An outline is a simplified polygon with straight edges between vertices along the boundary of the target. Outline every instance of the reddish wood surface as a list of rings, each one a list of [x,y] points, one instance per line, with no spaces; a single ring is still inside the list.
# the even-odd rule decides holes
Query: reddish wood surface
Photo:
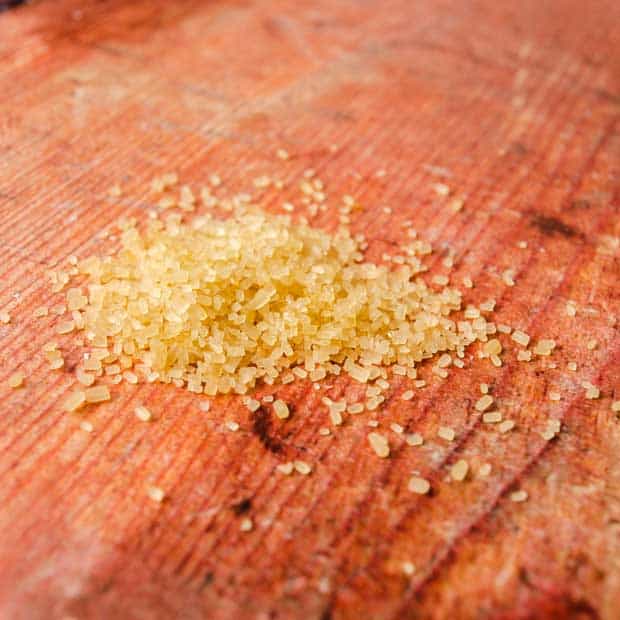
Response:
[[[620,339],[612,318],[619,314],[620,10],[617,2],[380,1],[300,2],[296,0],[183,2],[61,0],[36,2],[0,16],[0,307],[11,310],[13,323],[0,326],[0,617],[4,619],[213,618],[387,619],[404,618],[618,618],[620,601],[620,425],[609,404],[620,397]],[[96,432],[87,434],[59,406],[75,379],[70,372],[49,373],[40,348],[53,334],[52,322],[32,319],[32,309],[52,300],[43,272],[73,254],[84,255],[110,248],[97,234],[124,213],[143,218],[151,200],[145,188],[153,175],[173,169],[192,183],[218,171],[232,191],[247,189],[256,175],[277,173],[292,181],[307,167],[316,168],[335,196],[352,192],[366,205],[351,225],[371,238],[371,256],[377,256],[405,238],[401,224],[406,220],[439,250],[430,260],[433,272],[441,273],[441,250],[455,250],[457,278],[470,274],[477,284],[466,300],[499,299],[496,319],[557,340],[556,369],[516,362],[513,347],[500,370],[478,360],[446,382],[433,381],[411,404],[390,398],[379,416],[426,435],[423,448],[395,447],[389,460],[373,458],[366,441],[368,414],[352,419],[331,438],[317,434],[326,417],[308,386],[300,383],[279,392],[295,403],[296,415],[283,426],[254,420],[235,398],[220,398],[209,414],[200,411],[192,395],[168,386],[116,387],[113,401],[90,414]],[[504,437],[482,425],[470,405],[485,380],[518,428]],[[491,477],[458,484],[445,482],[448,466],[458,458],[494,464]],[[315,464],[312,476],[286,478],[273,472],[277,463],[297,456]],[[431,189],[440,180],[468,199],[457,215]],[[433,497],[411,496],[405,483],[414,469],[433,480]],[[563,420],[564,432],[546,444],[536,432],[549,416]],[[148,426],[131,413],[138,401],[147,402],[159,419]],[[144,495],[149,482],[164,487],[170,499],[159,507]],[[238,504],[247,499],[255,530],[241,534]],[[28,374],[26,388],[10,391],[4,380],[18,367]],[[566,299],[597,309],[598,315],[565,316]],[[439,423],[457,428],[457,441],[449,445],[434,438]],[[601,400],[584,400],[582,379],[601,385]],[[499,276],[508,266],[516,269],[517,286],[508,289]],[[507,500],[514,488],[526,488],[530,500],[518,505]],[[126,191],[120,200],[109,200],[106,189],[119,180]],[[243,427],[235,434],[221,430],[224,421],[233,418]],[[286,164],[273,155],[282,145],[294,155]],[[330,227],[336,218],[327,212],[313,222]],[[547,400],[550,388],[563,392],[559,404]],[[416,564],[413,577],[402,574],[405,560]],[[565,371],[567,360],[578,361],[578,373]],[[275,208],[275,194],[265,193],[266,208]],[[585,349],[589,338],[599,339],[596,351]],[[80,353],[70,347],[69,367]]]

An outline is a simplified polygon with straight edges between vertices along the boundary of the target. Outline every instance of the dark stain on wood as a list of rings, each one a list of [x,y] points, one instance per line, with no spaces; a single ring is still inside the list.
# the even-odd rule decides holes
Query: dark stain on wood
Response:
[[[547,216],[540,214],[535,214],[532,218],[531,223],[543,233],[548,236],[560,235],[566,238],[573,238],[582,236],[580,232],[575,228],[567,224],[558,218],[551,216]]]
[[[237,515],[241,515],[249,511],[252,507],[252,503],[251,498],[245,498],[240,501],[232,505],[233,512]]]
[[[201,589],[209,586],[214,580],[214,575],[212,571],[207,571],[203,578],[201,585]]]
[[[282,445],[276,438],[271,435],[271,418],[269,412],[264,409],[264,407],[260,407],[255,413],[252,428],[253,433],[256,435],[266,449],[274,453],[279,453],[282,449]]]
[[[515,141],[510,144],[509,151],[512,154],[516,156],[522,157],[528,154],[529,150],[523,143],[518,141]]]
[[[570,203],[569,210],[585,210],[590,209],[592,205],[589,200],[584,198],[580,198],[574,200]]]

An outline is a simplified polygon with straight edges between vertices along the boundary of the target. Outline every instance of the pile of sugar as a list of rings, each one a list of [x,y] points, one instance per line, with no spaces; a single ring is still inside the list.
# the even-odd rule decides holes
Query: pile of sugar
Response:
[[[185,224],[179,215],[150,221],[143,231],[132,221],[122,223],[121,248],[114,256],[86,258],[78,263],[76,271],[85,276],[85,285],[67,289],[66,300],[72,319],[65,331],[84,330],[86,338],[104,364],[113,364],[126,372],[133,369],[150,381],[173,382],[197,393],[246,393],[259,381],[271,383],[293,369],[315,381],[343,370],[363,384],[383,374],[385,365],[414,368],[416,363],[441,352],[454,352],[461,358],[467,345],[476,340],[486,340],[489,325],[479,314],[457,321],[451,315],[461,308],[461,294],[454,288],[428,287],[419,274],[424,271],[416,245],[402,248],[403,260],[395,269],[363,261],[363,242],[342,229],[333,235],[303,224],[293,224],[288,216],[277,216],[245,209],[224,220],[204,214]]]

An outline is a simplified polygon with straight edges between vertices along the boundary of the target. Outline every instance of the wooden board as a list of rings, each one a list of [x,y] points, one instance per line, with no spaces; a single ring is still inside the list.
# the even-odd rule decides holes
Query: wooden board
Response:
[[[615,1],[469,2],[390,0],[359,2],[252,1],[44,0],[0,14],[0,307],[11,312],[12,323],[0,327],[0,616],[7,619],[96,618],[301,618],[617,618],[620,599],[620,427],[610,402],[620,399],[619,276],[620,195],[620,5]],[[408,404],[390,397],[378,417],[424,434],[426,445],[413,449],[394,439],[391,459],[373,457],[366,440],[370,413],[350,418],[331,438],[318,435],[327,418],[310,387],[302,382],[278,391],[295,404],[295,416],[283,426],[249,414],[236,398],[220,398],[206,415],[189,393],[167,386],[115,387],[113,401],[88,415],[96,430],[87,434],[59,406],[75,381],[71,372],[80,351],[69,343],[67,370],[51,374],[40,349],[53,335],[52,321],[33,319],[33,308],[53,302],[44,273],[75,255],[107,251],[114,244],[98,234],[124,214],[144,219],[153,202],[146,187],[154,175],[176,169],[186,182],[198,183],[217,171],[231,191],[246,191],[259,174],[277,174],[289,182],[281,196],[293,196],[298,175],[311,166],[325,179],[332,201],[349,192],[365,206],[353,219],[352,228],[367,234],[374,259],[406,238],[406,221],[437,249],[429,261],[432,273],[442,273],[442,259],[449,250],[456,256],[456,281],[471,275],[477,285],[465,295],[468,302],[497,298],[497,320],[558,341],[554,369],[543,362],[519,363],[511,346],[500,369],[472,356],[467,369],[431,383]],[[485,380],[517,428],[504,436],[487,427],[471,406]],[[273,472],[277,463],[299,457],[314,465],[313,475],[285,477]],[[414,497],[405,486],[415,469],[433,481],[433,496]],[[461,457],[470,461],[474,475],[465,484],[445,481],[449,466]],[[466,204],[458,214],[432,189],[445,182]],[[564,431],[550,443],[538,435],[549,417],[561,420]],[[159,418],[148,426],[131,413],[137,402],[146,402]],[[18,367],[28,375],[24,389],[9,390],[5,380]],[[145,495],[149,483],[164,488],[169,499],[160,506]],[[580,383],[586,379],[601,387],[601,399],[586,400]],[[438,425],[455,427],[458,437],[451,445],[436,438]],[[312,220],[317,227],[334,227],[334,210]],[[525,503],[510,502],[509,494],[520,487],[530,494]],[[514,268],[516,287],[505,286],[500,274]],[[265,207],[277,211],[278,195],[264,192]],[[107,189],[119,181],[125,193],[110,200]],[[222,429],[229,418],[242,425],[236,434]],[[575,318],[565,315],[569,298],[580,308]],[[494,468],[486,480],[476,473],[486,461]],[[293,154],[287,163],[274,156],[280,146]],[[244,517],[254,520],[252,532],[239,532]],[[557,388],[563,400],[551,403],[547,394]],[[402,571],[406,561],[416,565],[412,576]],[[348,386],[340,379],[332,390],[341,394]]]

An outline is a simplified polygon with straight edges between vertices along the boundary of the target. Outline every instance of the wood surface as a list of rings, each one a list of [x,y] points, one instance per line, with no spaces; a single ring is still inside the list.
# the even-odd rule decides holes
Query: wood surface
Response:
[[[620,424],[610,402],[620,399],[620,257],[620,6],[616,1],[530,0],[515,3],[480,0],[270,1],[43,0],[0,13],[0,309],[11,311],[12,323],[0,326],[0,614],[2,620],[77,619],[183,619],[620,618]],[[428,262],[432,273],[443,273],[442,256],[454,251],[456,281],[469,274],[477,286],[465,292],[468,303],[497,298],[497,320],[558,341],[558,350],[547,362],[518,363],[512,346],[499,369],[474,356],[445,382],[435,379],[409,403],[390,397],[378,415],[385,427],[394,420],[428,438],[421,448],[404,447],[394,438],[391,458],[379,460],[366,443],[370,414],[352,417],[329,438],[317,432],[328,420],[312,389],[302,381],[275,391],[294,404],[295,414],[285,425],[248,412],[235,397],[218,397],[209,413],[198,410],[196,396],[170,386],[115,386],[112,401],[87,414],[95,429],[91,435],[60,408],[80,352],[72,337],[63,340],[68,362],[65,371],[49,372],[40,347],[53,337],[53,320],[33,319],[33,308],[54,302],[44,271],[65,264],[68,256],[107,252],[115,243],[99,234],[124,214],[144,220],[154,201],[147,188],[152,176],[174,169],[190,184],[218,172],[231,192],[252,189],[252,178],[277,174],[289,182],[283,193],[262,193],[267,210],[295,193],[296,179],[310,166],[326,181],[332,199],[353,193],[365,208],[353,217],[352,230],[367,233],[373,259],[405,239],[405,220],[437,249]],[[472,406],[480,381],[488,382],[515,430],[502,436],[482,423]],[[450,465],[460,458],[493,465],[491,476],[456,483],[445,480]],[[314,464],[311,476],[281,476],[273,468],[296,457]],[[432,481],[433,494],[421,498],[407,491],[407,479],[416,469]],[[445,182],[466,204],[458,214],[432,189]],[[547,443],[538,433],[549,418],[562,420],[562,434]],[[147,403],[158,419],[146,425],[132,415],[137,402]],[[28,375],[23,389],[10,390],[5,379],[18,368]],[[439,424],[456,428],[458,438],[451,445],[435,437]],[[149,483],[164,488],[168,499],[159,506],[144,492]],[[584,399],[584,379],[601,387],[601,399]],[[331,210],[311,222],[331,230],[337,217]],[[500,273],[515,268],[516,287],[505,286]],[[514,489],[527,490],[527,502],[510,502]],[[579,305],[576,318],[565,315],[568,298]],[[241,423],[237,434],[222,428],[229,418]],[[107,189],[118,181],[124,192],[112,200]],[[274,156],[280,146],[292,153],[287,163]],[[253,531],[240,532],[240,522],[251,516]],[[414,575],[404,574],[403,562],[415,564]],[[560,402],[548,401],[554,388],[563,394]],[[565,369],[569,359],[578,362],[577,373]],[[349,389],[340,378],[331,393]]]

